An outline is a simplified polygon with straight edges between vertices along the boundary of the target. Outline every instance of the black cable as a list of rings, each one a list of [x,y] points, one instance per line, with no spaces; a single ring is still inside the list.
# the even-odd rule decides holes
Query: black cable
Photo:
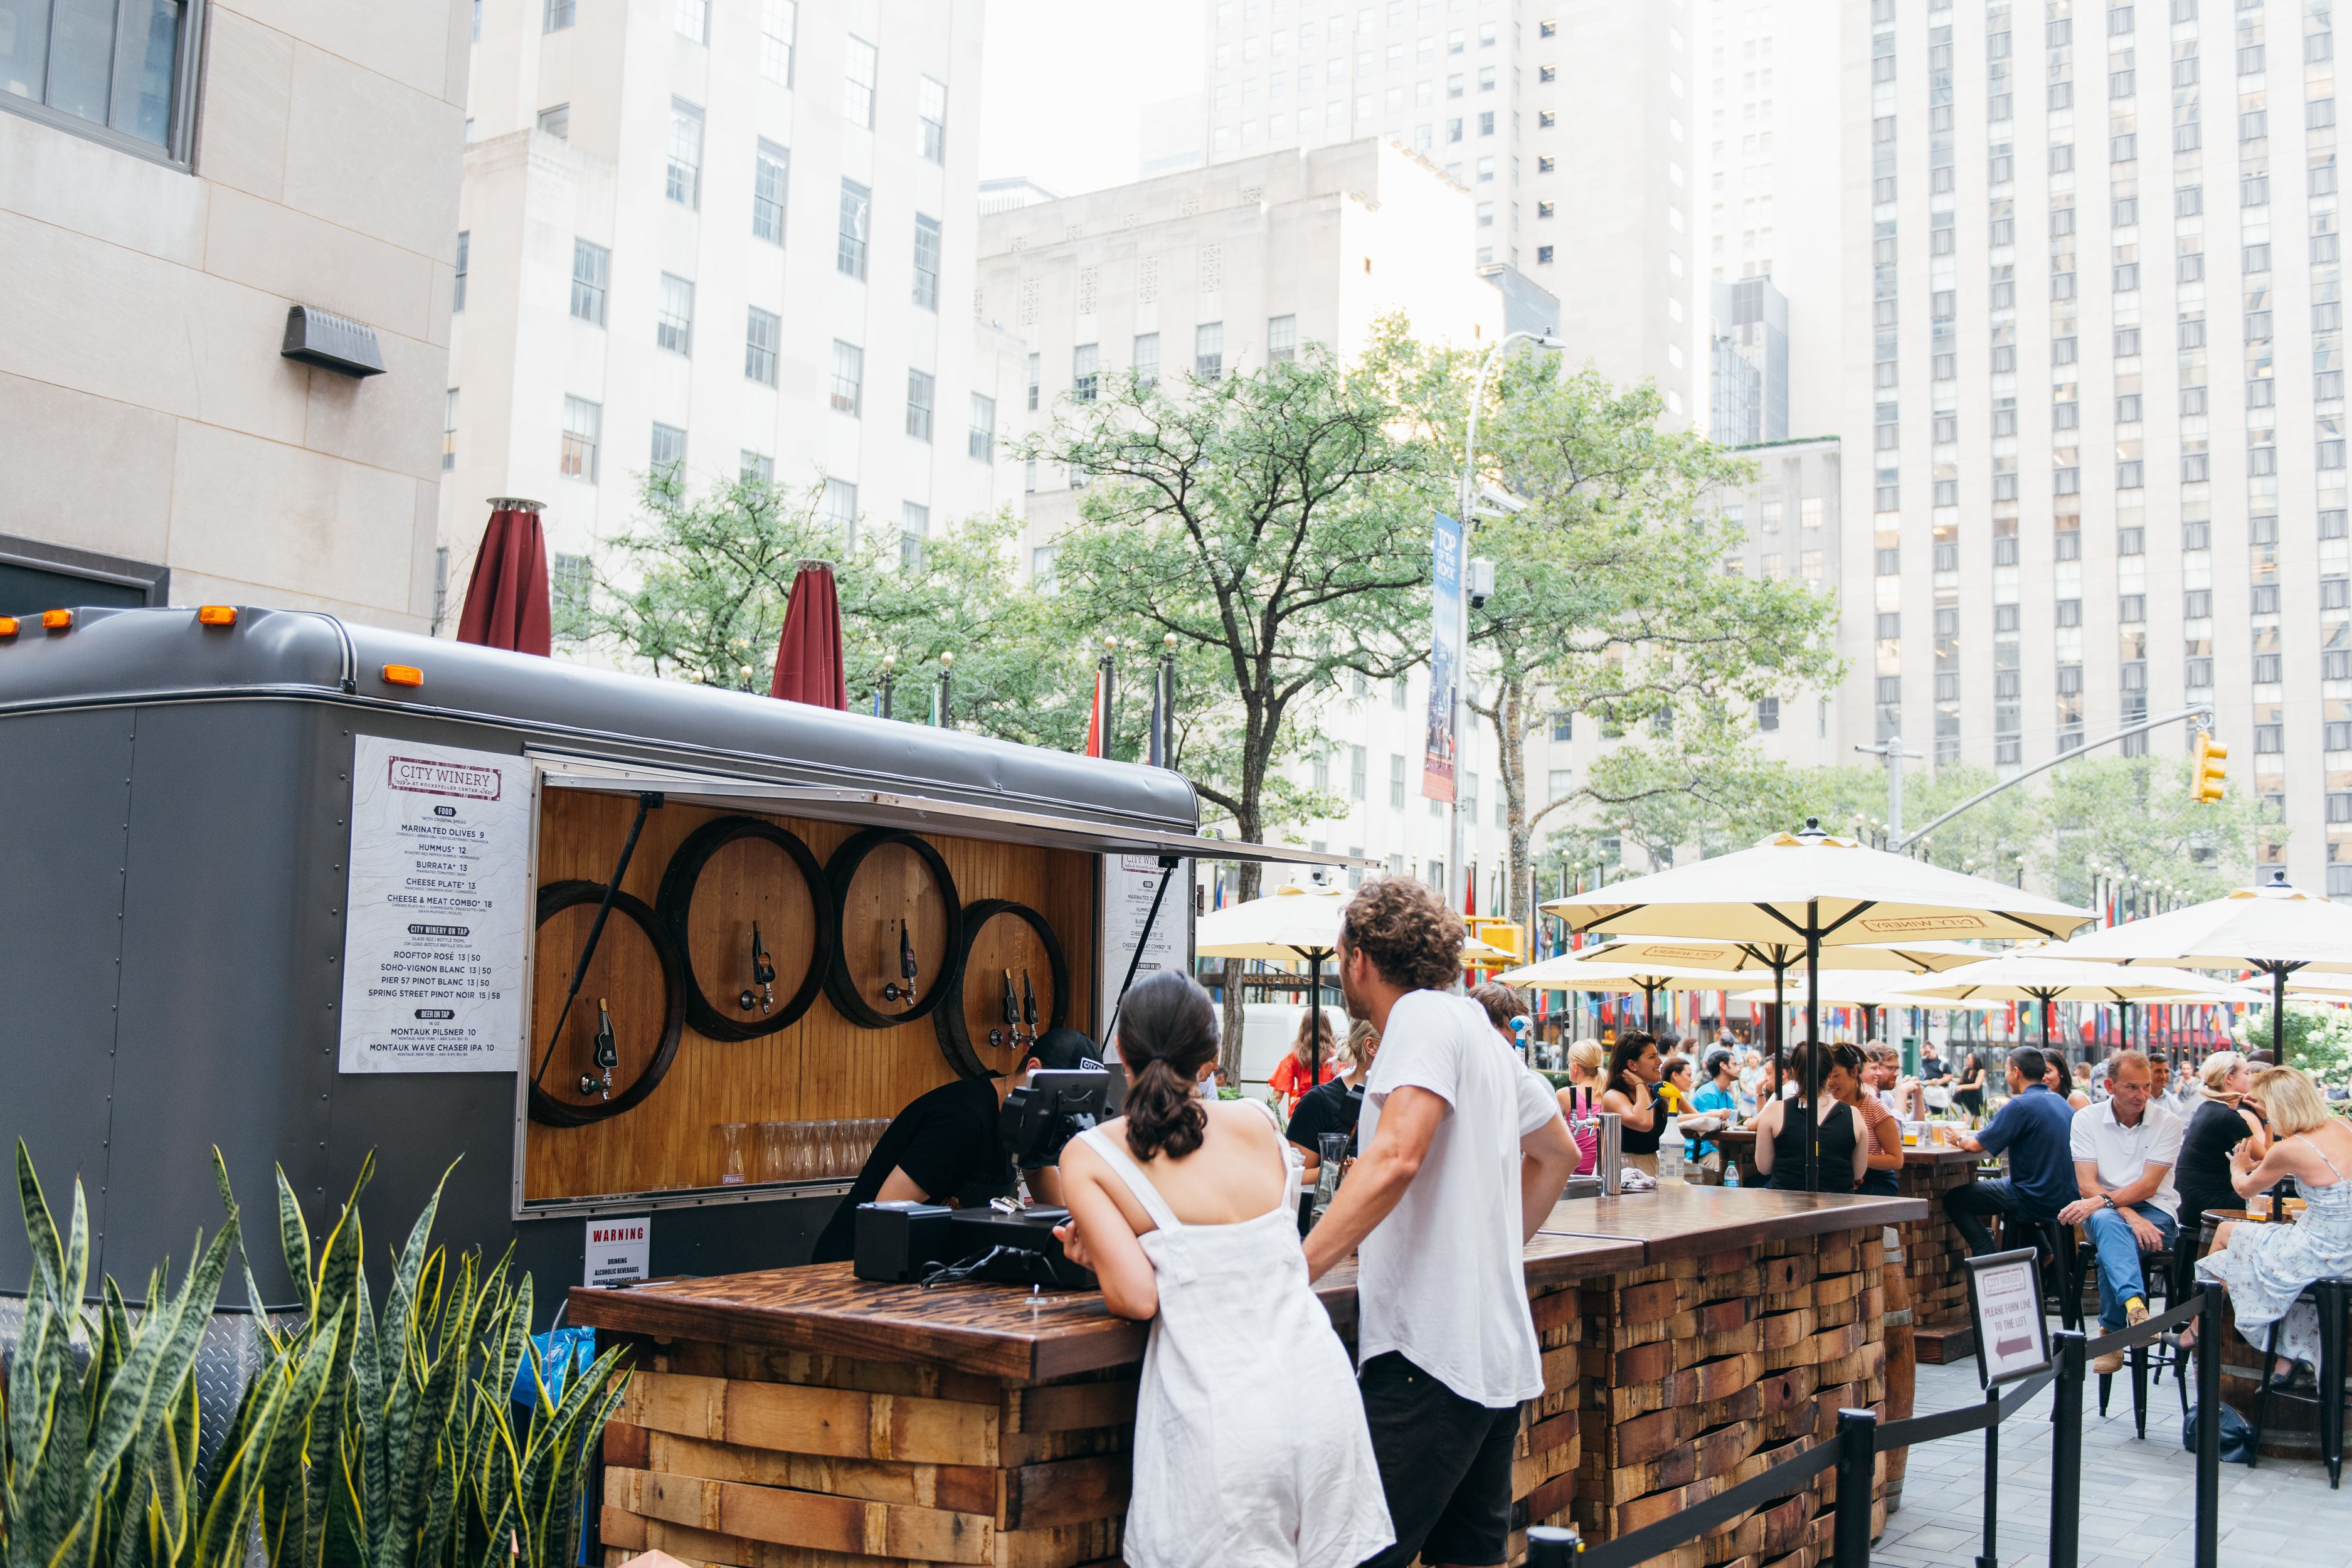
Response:
[[[550,1039],[530,1083],[536,1089],[559,1041],[568,1013],[584,981],[585,971],[593,957],[622,881],[632,858],[649,810],[664,804],[664,795],[656,792],[639,793],[638,808],[612,877],[608,882],[572,976],[570,988]]]

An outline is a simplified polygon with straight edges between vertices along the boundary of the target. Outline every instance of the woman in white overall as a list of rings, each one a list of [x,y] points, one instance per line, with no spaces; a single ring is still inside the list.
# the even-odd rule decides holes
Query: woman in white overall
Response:
[[[1217,1058],[1217,1019],[1208,995],[1186,975],[1163,973],[1135,985],[1121,1004],[1117,1044],[1131,1077],[1121,1117],[1082,1134],[1065,1151],[1060,1168],[1072,1222],[1056,1231],[1072,1258],[1096,1271],[1111,1313],[1154,1322],[1141,1373],[1129,1504],[1120,1557],[1131,1568],[1351,1568],[1394,1540],[1349,1354],[1310,1288],[1297,1230],[1297,1157],[1262,1104],[1206,1099],[1200,1091]]]

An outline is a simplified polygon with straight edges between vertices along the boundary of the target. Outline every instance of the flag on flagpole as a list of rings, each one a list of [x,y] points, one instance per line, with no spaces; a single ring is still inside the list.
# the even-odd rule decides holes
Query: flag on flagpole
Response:
[[[1105,730],[1106,718],[1105,686],[1108,677],[1108,669],[1098,665],[1096,674],[1084,754],[1094,757],[1102,757],[1107,754]]]

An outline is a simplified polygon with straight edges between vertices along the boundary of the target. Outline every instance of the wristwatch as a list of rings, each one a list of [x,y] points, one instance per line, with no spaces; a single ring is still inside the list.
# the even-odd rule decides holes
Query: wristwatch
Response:
[[[2116,1209],[2119,1207],[2114,1199],[2111,1194],[2104,1193],[2100,1195],[2104,1204],[2108,1209]]]

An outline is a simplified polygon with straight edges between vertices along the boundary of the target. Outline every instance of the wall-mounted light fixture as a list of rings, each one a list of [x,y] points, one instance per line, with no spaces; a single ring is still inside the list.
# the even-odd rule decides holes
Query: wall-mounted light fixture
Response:
[[[385,368],[374,328],[310,306],[297,305],[289,308],[281,356],[356,379],[384,373]]]

